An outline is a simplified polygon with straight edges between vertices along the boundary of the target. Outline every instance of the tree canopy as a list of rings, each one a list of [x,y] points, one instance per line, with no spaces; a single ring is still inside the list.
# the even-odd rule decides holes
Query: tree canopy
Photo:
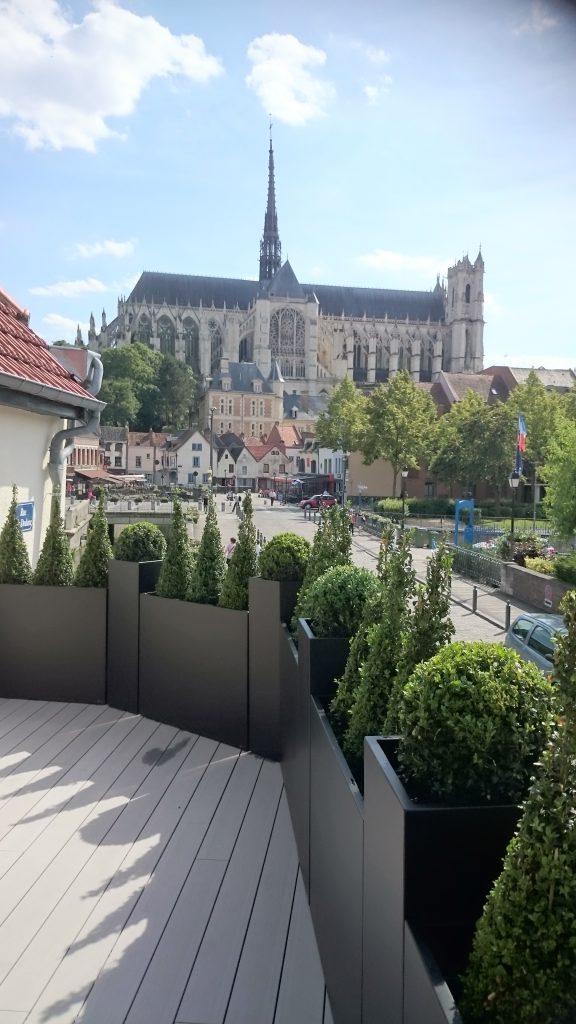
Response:
[[[331,394],[326,411],[319,416],[316,427],[316,437],[319,445],[335,450],[341,449],[345,453],[353,452],[361,448],[367,424],[367,399],[355,386],[350,377],[345,377],[341,383]]]
[[[406,371],[399,371],[390,382],[376,388],[367,399],[367,425],[361,448],[366,463],[370,464],[380,457],[389,461],[393,471],[393,496],[396,496],[396,487],[398,475],[402,466],[417,468],[429,453],[430,438],[436,419],[436,410],[430,395],[415,384]]]
[[[499,492],[514,468],[517,423],[515,410],[510,403],[497,403],[489,406],[477,392],[470,390],[436,424],[432,440],[431,472],[439,479],[449,485],[459,484],[465,489],[471,489],[476,482],[485,481],[491,485]]]
[[[555,532],[564,538],[573,537],[576,532],[576,422],[564,417],[558,421],[556,434],[550,444],[547,462],[542,468],[542,476],[546,483],[546,494],[544,502]]]
[[[199,394],[199,384],[190,367],[170,355],[161,354],[138,342],[115,349],[107,349],[101,354],[105,377],[99,397],[108,404],[101,417],[104,424],[123,426],[127,424],[133,429],[142,430],[179,429],[186,428],[197,413]]]

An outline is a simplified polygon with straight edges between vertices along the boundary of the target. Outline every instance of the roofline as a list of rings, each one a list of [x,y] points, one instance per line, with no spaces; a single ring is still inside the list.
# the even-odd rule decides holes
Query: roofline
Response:
[[[80,409],[101,410],[105,408],[106,403],[99,401],[87,393],[82,395],[36,382],[9,374],[0,371],[0,387],[12,392],[21,393],[48,401],[67,405],[72,409]]]

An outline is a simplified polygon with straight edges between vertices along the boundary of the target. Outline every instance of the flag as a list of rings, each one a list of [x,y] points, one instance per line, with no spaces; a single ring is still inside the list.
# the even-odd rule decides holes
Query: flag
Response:
[[[516,450],[516,457],[515,472],[519,475],[521,475],[523,470],[523,455],[526,449],[527,430],[524,416],[519,415],[518,420],[517,445]]]

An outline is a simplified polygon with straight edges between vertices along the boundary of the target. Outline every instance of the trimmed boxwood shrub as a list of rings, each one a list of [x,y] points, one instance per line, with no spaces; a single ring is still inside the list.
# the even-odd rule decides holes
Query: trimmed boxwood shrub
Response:
[[[555,574],[557,578],[565,582],[576,585],[576,552],[570,554],[559,556],[556,559],[554,564]]]
[[[134,562],[141,562],[162,559],[166,551],[166,541],[159,527],[149,522],[142,522],[127,525],[119,536],[114,546],[114,555],[116,559]]]
[[[54,497],[52,501],[50,523],[48,527],[33,579],[34,585],[55,586],[71,586],[74,576],[74,566],[67,535],[65,531],[58,498]]]
[[[306,592],[315,580],[319,578],[327,569],[339,565],[346,565],[351,563],[351,552],[352,540],[350,530],[350,520],[347,510],[341,506],[336,505],[329,508],[322,509],[320,515],[320,523],[314,537],[304,578],[298,597],[296,608],[292,622],[293,632],[297,631],[297,619],[302,616],[303,599]]]
[[[173,510],[172,525],[167,545],[166,554],[161,569],[155,593],[162,597],[173,599],[186,600],[192,579],[194,560],[194,553],[188,537],[186,526],[186,519],[180,499],[175,496]]]
[[[13,495],[9,508],[7,518],[0,532],[0,584],[25,584],[31,582],[32,572],[26,546],[16,514],[17,494],[17,489],[13,486]]]
[[[478,922],[470,961],[463,982],[462,1008],[466,1024],[567,1024],[576,1020],[576,840],[574,824],[576,817],[576,698],[576,592],[567,593],[561,606],[569,632],[558,637],[555,652],[555,678],[562,712],[536,768],[536,775],[526,801],[517,831],[508,848],[502,872],[488,898],[482,918]]]
[[[188,596],[188,600],[196,603],[217,605],[219,600],[225,568],[225,561],[214,501],[210,494],[205,524],[198,550]]]
[[[417,667],[402,691],[398,709],[400,732],[398,755],[401,776],[412,794],[419,799],[456,805],[492,802],[516,803],[525,796],[532,768],[550,733],[553,719],[554,688],[535,665],[520,659],[516,652],[499,644],[456,642],[443,649],[431,659]]]
[[[113,557],[112,546],[109,539],[108,524],[105,511],[106,496],[101,489],[98,508],[93,516],[89,525],[85,548],[80,559],[74,582],[77,587],[92,587],[103,588],[107,587],[109,562]]]
[[[310,555],[311,544],[306,539],[294,533],[287,532],[275,535],[262,548],[259,558],[259,572],[261,577],[268,580],[303,582]]]
[[[352,637],[358,632],[364,617],[366,605],[375,598],[381,586],[380,581],[370,570],[353,565],[335,566],[328,570],[312,584],[305,594],[302,604],[302,616],[310,619],[312,629],[318,637]]]
[[[249,578],[256,576],[258,559],[256,548],[256,531],[254,526],[252,500],[250,494],[246,493],[242,503],[243,516],[238,529],[238,539],[223,581],[219,602],[220,607],[238,610],[248,610],[248,590]]]

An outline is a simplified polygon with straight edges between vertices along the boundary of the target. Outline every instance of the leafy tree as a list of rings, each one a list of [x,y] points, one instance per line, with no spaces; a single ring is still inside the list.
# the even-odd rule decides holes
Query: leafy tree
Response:
[[[109,537],[108,524],[105,512],[106,494],[101,488],[99,499],[98,509],[92,517],[89,527],[85,546],[75,576],[75,585],[79,587],[92,587],[103,588],[107,587],[109,562],[113,557],[112,546]]]
[[[51,517],[34,575],[33,581],[36,585],[57,586],[72,586],[74,575],[74,567],[68,539],[61,514],[59,501],[55,496],[52,500]]]
[[[217,605],[219,601],[225,569],[225,560],[213,496],[210,495],[205,524],[196,559],[188,599],[194,602],[206,604]]]
[[[107,403],[102,413],[102,423],[108,425],[118,425],[133,424],[136,420],[140,407],[140,403],[135,393],[132,381],[125,379],[108,379],[104,378],[99,396],[100,400]]]
[[[576,783],[574,769],[576,758],[576,591],[565,596],[562,607],[568,631],[566,636],[557,636],[554,664],[554,678],[562,710],[551,737],[536,766],[536,772],[517,831],[508,848],[502,872],[491,891],[476,930],[472,953],[463,982],[462,1009],[469,1024],[516,1022],[520,1024],[555,1024],[574,1020],[576,1008],[576,837],[574,827],[576,816]]]
[[[219,603],[221,607],[241,610],[248,609],[248,582],[250,578],[256,576],[258,560],[256,549],[256,532],[253,520],[253,512],[251,495],[247,493],[242,502],[243,516],[238,529],[238,539],[224,578]]]
[[[449,642],[455,631],[450,615],[450,604],[452,555],[441,545],[428,560],[426,570],[426,582],[418,585],[414,602],[408,613],[396,678],[393,685],[385,725],[386,734],[395,734],[399,729],[398,708],[403,688],[417,665],[430,659]]]
[[[191,413],[192,401],[195,390],[194,384],[195,380],[191,368],[171,355],[164,355],[162,361],[157,380],[160,397],[160,407],[162,414],[163,425],[168,425],[173,429],[189,427]]]
[[[576,422],[563,417],[559,422],[559,429],[550,444],[547,462],[543,467],[541,474],[546,483],[547,488],[544,503],[555,533],[564,538],[572,538],[576,530]]]
[[[346,454],[360,449],[366,427],[367,400],[348,376],[341,383],[331,394],[326,411],[319,416],[316,426],[316,439],[321,446],[336,450],[341,449]]]
[[[166,541],[159,527],[155,524],[147,522],[140,522],[128,525],[123,529],[114,545],[114,557],[120,560],[138,562],[158,560],[164,557],[166,550]]]
[[[514,390],[509,400],[518,414],[522,414],[525,418],[527,430],[525,459],[531,465],[533,488],[535,485],[539,468],[546,462],[551,443],[556,433],[561,415],[562,403],[559,395],[546,389],[534,370],[531,370],[526,381]]]
[[[302,586],[299,592],[291,628],[296,632],[298,619],[302,614],[303,603],[306,592],[313,582],[317,579],[328,569],[334,566],[351,564],[351,546],[352,542],[347,511],[340,506],[336,505],[321,511],[320,523],[314,538]]]
[[[436,421],[436,412],[434,404],[429,394],[417,387],[406,371],[400,371],[390,381],[372,391],[367,401],[367,426],[362,445],[362,450],[365,462],[369,464],[381,457],[391,463],[393,474],[393,496],[396,496],[397,479],[402,466],[418,467],[426,457],[429,449],[430,436]]]
[[[0,583],[26,584],[31,582],[32,572],[25,543],[16,513],[17,497],[17,489],[13,486],[13,495],[9,508],[7,518],[0,532]]]
[[[180,499],[175,496],[173,506],[173,514],[171,531],[168,540],[166,554],[163,561],[156,590],[157,594],[162,597],[182,600],[186,600],[191,585],[194,563],[194,553],[187,533],[186,520]]]
[[[404,534],[399,539],[397,547],[389,551],[384,569],[380,622],[370,631],[367,657],[361,668],[359,684],[355,691],[346,734],[344,740],[344,748],[355,758],[361,758],[365,735],[378,735],[384,727],[391,693],[401,664],[405,631],[410,623],[410,612],[409,603],[415,592],[416,580],[411,558],[408,535]]]
[[[429,467],[431,471],[437,478],[450,485],[459,484],[466,490],[471,490],[478,481],[483,480],[492,485],[499,494],[514,467],[516,438],[516,418],[514,408],[509,403],[500,403],[490,406],[476,392],[469,390],[461,401],[454,404],[448,413],[437,422],[433,435],[432,456]]]

